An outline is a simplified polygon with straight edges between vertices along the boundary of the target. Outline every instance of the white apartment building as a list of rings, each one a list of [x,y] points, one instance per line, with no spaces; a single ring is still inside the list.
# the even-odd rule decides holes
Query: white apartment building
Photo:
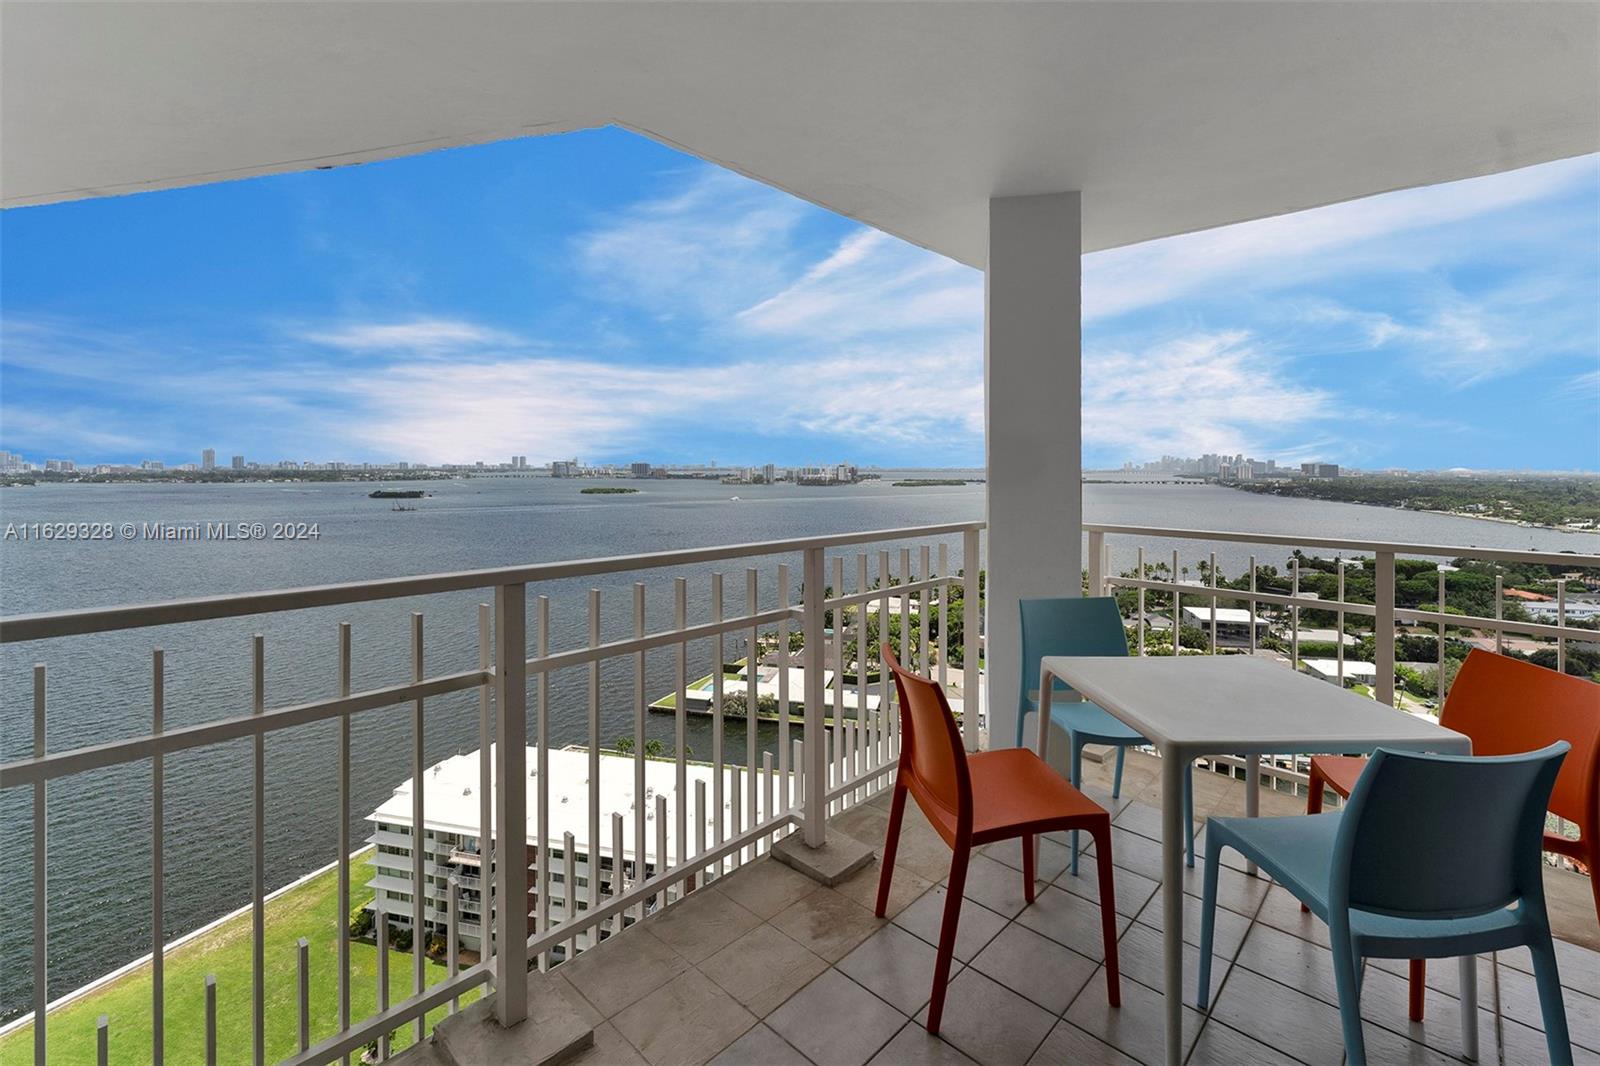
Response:
[[[623,870],[629,887],[640,880],[639,859],[634,850],[635,816],[634,757],[602,753],[599,797],[601,838],[598,849],[589,842],[589,755],[585,748],[573,747],[549,751],[549,840],[538,840],[538,751],[529,746],[527,861],[530,867],[529,909],[536,911],[540,858],[549,856],[549,912],[552,925],[563,921],[568,911],[569,890],[565,882],[565,834],[573,834],[576,910],[588,910],[591,855],[598,855],[603,892],[608,896],[613,862],[611,815],[619,812],[625,819]],[[447,928],[449,877],[457,876],[460,894],[459,934],[462,948],[480,951],[482,910],[482,851],[480,847],[480,758],[477,750],[444,759],[424,772],[424,828],[425,928],[442,932]],[[383,909],[393,926],[410,927],[412,916],[412,779],[407,779],[367,819],[375,828],[368,841],[376,847],[370,909]],[[667,800],[667,852],[674,866],[683,858],[676,836],[675,761],[653,758],[645,761],[646,853],[642,877],[652,876],[656,862],[656,796]],[[713,839],[712,766],[691,763],[687,769],[691,797],[697,782],[705,782],[708,801],[704,839]],[[724,825],[732,824],[732,779],[745,776],[742,767],[727,767],[724,794]],[[578,936],[579,949],[589,946],[589,936]],[[694,835],[693,814],[686,822]]]

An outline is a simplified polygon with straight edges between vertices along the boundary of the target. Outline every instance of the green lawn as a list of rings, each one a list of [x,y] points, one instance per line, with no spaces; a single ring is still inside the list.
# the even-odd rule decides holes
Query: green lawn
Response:
[[[331,870],[266,904],[266,1053],[271,1062],[295,1053],[298,1039],[297,938],[304,936],[310,941],[312,1043],[333,1035],[337,1028],[337,885],[337,870]],[[204,979],[208,973],[217,974],[218,1061],[243,1064],[251,1058],[251,916],[246,913],[167,954],[165,972],[166,1062],[193,1063],[204,1061]],[[110,1018],[110,1062],[151,1062],[151,975],[148,964],[47,1016],[50,1063],[95,1063],[97,1020],[102,1013]],[[376,950],[371,944],[351,943],[352,1018],[358,1020],[375,1011]],[[30,1024],[0,1040],[0,1065],[31,1063],[33,1032]],[[411,994],[412,955],[390,953],[391,1004]],[[369,852],[351,864],[352,894],[357,901],[366,897],[364,886],[371,876]],[[411,1044],[412,1029],[408,1024],[391,1041],[395,1050]],[[426,979],[431,984],[444,978],[446,968],[429,961]],[[445,1014],[441,1007],[430,1015],[430,1024]],[[475,989],[463,1001],[478,997]]]

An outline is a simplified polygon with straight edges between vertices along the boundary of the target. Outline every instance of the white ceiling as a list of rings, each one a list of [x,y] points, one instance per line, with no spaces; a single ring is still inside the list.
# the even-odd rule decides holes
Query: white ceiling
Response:
[[[990,196],[1082,189],[1086,251],[1408,187],[1473,176],[1600,150],[1600,6],[1593,3],[719,3],[486,4],[469,0],[423,3],[6,3],[0,13],[0,195],[13,207],[388,158],[448,146],[618,122],[974,266],[985,261],[986,201]]]

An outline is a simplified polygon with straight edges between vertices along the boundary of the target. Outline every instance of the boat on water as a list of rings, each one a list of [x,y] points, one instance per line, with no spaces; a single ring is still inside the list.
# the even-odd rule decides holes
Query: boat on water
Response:
[[[369,498],[378,499],[419,499],[424,497],[424,491],[419,489],[394,489],[380,488],[369,493]]]

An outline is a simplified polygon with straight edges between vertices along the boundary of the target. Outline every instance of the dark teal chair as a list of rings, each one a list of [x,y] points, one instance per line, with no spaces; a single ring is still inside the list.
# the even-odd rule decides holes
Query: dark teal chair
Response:
[[[1025,724],[1029,715],[1038,713],[1038,684],[1043,656],[1128,656],[1129,648],[1120,612],[1113,597],[1020,599],[1022,662],[1022,677],[1014,747],[1024,747]],[[1113,746],[1117,749],[1112,796],[1119,799],[1126,747],[1149,744],[1147,739],[1095,704],[1085,701],[1056,698],[1073,694],[1071,687],[1058,680],[1052,693],[1051,721],[1068,735],[1070,751],[1069,775],[1072,786],[1081,787],[1082,748],[1089,743]],[[1194,832],[1192,766],[1185,767],[1184,792],[1188,865],[1194,866]],[[1075,877],[1078,871],[1078,833],[1073,831],[1071,869]]]
[[[1256,864],[1328,924],[1347,1060],[1352,1066],[1366,1066],[1360,1011],[1361,960],[1366,957],[1413,959],[1468,956],[1522,946],[1530,948],[1551,1063],[1570,1066],[1573,1059],[1543,889],[1541,849],[1547,804],[1568,744],[1564,740],[1534,752],[1486,758],[1379,751],[1368,762],[1341,812],[1281,818],[1213,818],[1208,821],[1201,935],[1198,1004],[1203,1011],[1208,1002],[1220,853],[1229,846]]]

